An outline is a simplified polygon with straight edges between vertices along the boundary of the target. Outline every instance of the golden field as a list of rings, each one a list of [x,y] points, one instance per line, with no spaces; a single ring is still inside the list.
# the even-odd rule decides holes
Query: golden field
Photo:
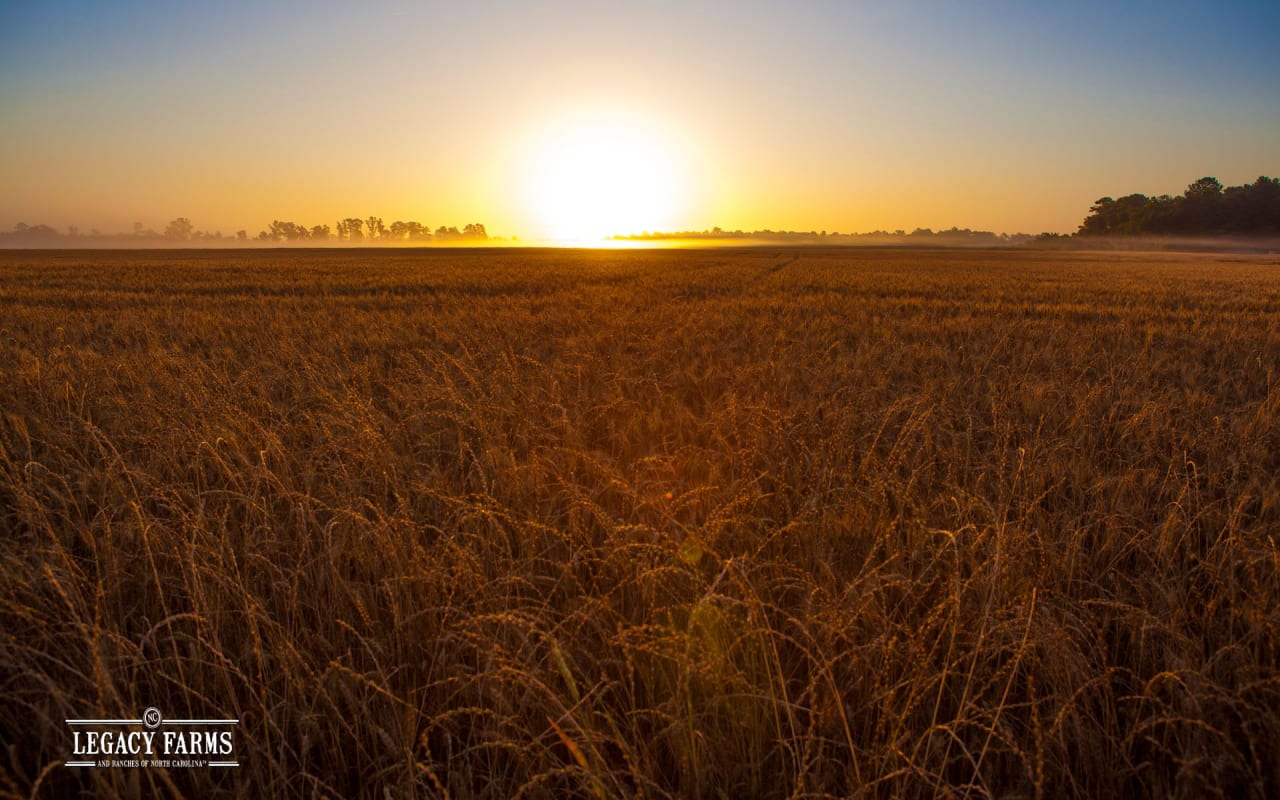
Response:
[[[1280,787],[1280,260],[1276,256],[754,248],[742,250],[598,251],[512,250],[0,253],[0,795],[15,796],[535,797],[1277,797]],[[237,769],[71,769],[68,718],[132,718],[151,705],[173,718],[236,718]]]

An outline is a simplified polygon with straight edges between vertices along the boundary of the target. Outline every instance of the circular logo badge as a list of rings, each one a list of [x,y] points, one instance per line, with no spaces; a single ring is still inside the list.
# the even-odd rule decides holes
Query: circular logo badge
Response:
[[[146,727],[153,730],[159,727],[163,721],[161,713],[156,707],[148,707],[143,714],[143,721]]]

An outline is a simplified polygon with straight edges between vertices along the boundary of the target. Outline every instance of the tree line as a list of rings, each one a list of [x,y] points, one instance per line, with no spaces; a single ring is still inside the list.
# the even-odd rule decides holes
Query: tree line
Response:
[[[1077,232],[1080,237],[1154,235],[1191,236],[1280,234],[1280,179],[1261,176],[1252,184],[1224,188],[1215,177],[1205,177],[1191,183],[1181,196],[1132,194],[1120,198],[1104,197],[1096,201]]]
[[[455,226],[441,226],[434,229],[415,221],[394,221],[387,226],[380,217],[371,216],[364,218],[352,217],[337,220],[332,228],[326,224],[307,226],[291,221],[273,220],[270,225],[252,237],[247,230],[240,230],[231,235],[201,230],[187,217],[176,217],[159,232],[135,222],[132,232],[105,234],[95,228],[85,232],[74,226],[69,227],[65,233],[45,224],[31,225],[19,221],[10,232],[0,232],[0,243],[12,246],[40,246],[79,243],[129,244],[134,243],[162,244],[166,242],[212,244],[305,242],[363,244],[426,243],[472,243],[488,241],[490,238],[483,223],[469,223],[460,230]]]
[[[430,227],[415,221],[395,221],[386,226],[380,217],[370,216],[363,219],[355,217],[339,219],[332,231],[328,225],[316,225],[309,228],[298,223],[277,220],[273,221],[267,230],[261,231],[257,238],[263,241],[308,241],[379,242],[484,241],[489,239],[485,226],[479,223],[466,224],[461,231],[455,226],[441,226],[432,231]]]
[[[1066,246],[1093,237],[1158,236],[1280,236],[1280,179],[1261,176],[1254,183],[1225,188],[1214,176],[1193,181],[1181,196],[1132,194],[1117,199],[1107,196],[1096,201],[1074,236],[1046,233],[1034,238],[1026,234],[1009,235],[968,229],[897,231],[854,234],[761,230],[748,232],[720,230],[645,233],[613,237],[624,240],[683,239],[767,241],[838,244],[901,244],[943,246],[995,246],[1028,244]],[[402,243],[469,244],[491,240],[482,223],[432,228],[419,222],[395,220],[388,225],[378,216],[340,218],[332,228],[327,223],[310,226],[278,219],[252,237],[245,229],[232,235],[198,230],[188,217],[177,217],[158,232],[135,222],[132,233],[104,234],[94,228],[86,233],[73,226],[64,233],[49,226],[18,223],[11,232],[0,232],[0,246],[133,246],[137,244],[163,246],[166,242],[220,245],[243,243],[389,244]]]
[[[1033,240],[1032,235],[1023,233],[1010,234],[954,227],[950,229],[935,231],[929,228],[917,228],[909,232],[902,230],[888,231],[880,230],[864,233],[846,233],[810,230],[802,231],[763,229],[750,231],[738,230],[726,230],[716,227],[708,230],[696,231],[649,232],[612,236],[616,241],[679,241],[683,240],[713,242],[722,241],[747,244],[759,243],[887,246],[980,247],[996,247],[1025,244]]]

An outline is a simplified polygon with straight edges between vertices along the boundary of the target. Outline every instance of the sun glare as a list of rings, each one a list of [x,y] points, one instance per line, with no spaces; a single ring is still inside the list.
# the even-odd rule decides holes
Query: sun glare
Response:
[[[567,244],[594,244],[611,235],[670,229],[679,220],[686,197],[676,153],[668,138],[652,126],[626,116],[597,116],[564,120],[547,128],[533,143],[528,168],[528,211],[545,239]]]

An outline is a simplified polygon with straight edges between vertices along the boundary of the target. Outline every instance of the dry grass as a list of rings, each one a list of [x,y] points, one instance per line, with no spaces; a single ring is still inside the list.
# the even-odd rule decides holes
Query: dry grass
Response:
[[[1280,791],[1280,272],[1275,258],[956,252],[758,251],[0,254],[0,740],[0,794],[478,797],[1275,797]],[[70,770],[67,717],[132,717],[151,704],[173,717],[237,716],[240,770]]]

